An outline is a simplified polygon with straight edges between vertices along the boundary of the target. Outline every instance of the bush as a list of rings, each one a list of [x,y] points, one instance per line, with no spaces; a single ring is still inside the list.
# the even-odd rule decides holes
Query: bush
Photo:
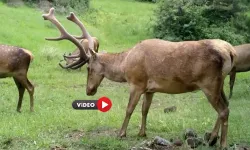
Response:
[[[68,10],[74,10],[80,13],[85,12],[89,7],[89,0],[53,0],[53,4],[57,7],[62,9],[61,10],[63,9]]]
[[[225,40],[233,44],[238,44],[250,42],[250,23],[249,19],[245,14],[245,10],[249,9],[244,5],[235,0],[183,0],[182,1],[176,0],[165,0],[161,1],[157,10],[156,11],[156,23],[153,28],[154,30],[155,37],[168,40],[175,41],[188,40],[213,39],[217,38]]]
[[[56,7],[58,12],[61,13],[65,13],[71,11],[75,11],[79,13],[82,13],[86,11],[89,7],[89,0],[20,0],[18,1],[23,1],[27,3],[26,4],[30,5],[30,6],[38,4],[39,5],[41,5],[49,3],[55,7]],[[3,0],[3,2],[8,3],[13,2],[11,1],[16,1],[18,0]]]

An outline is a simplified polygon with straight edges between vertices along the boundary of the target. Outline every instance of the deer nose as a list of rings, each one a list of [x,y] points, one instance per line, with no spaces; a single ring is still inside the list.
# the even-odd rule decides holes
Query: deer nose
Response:
[[[86,90],[86,94],[89,96],[91,96],[96,95],[94,94],[98,91],[97,90],[95,87],[91,88],[88,87]]]

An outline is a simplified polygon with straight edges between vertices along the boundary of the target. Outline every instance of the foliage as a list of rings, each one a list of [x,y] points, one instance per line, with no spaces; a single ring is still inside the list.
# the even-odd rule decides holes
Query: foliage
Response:
[[[59,8],[63,8],[67,10],[71,10],[72,9],[80,13],[85,12],[88,7],[89,9],[89,0],[53,0],[53,4],[57,7]]]
[[[40,5],[44,3],[50,3],[60,11],[58,12],[64,13],[72,10],[76,11],[80,13],[85,12],[89,7],[89,0],[20,0],[18,1],[23,1],[27,3],[25,4],[32,5]],[[12,3],[18,0],[3,0],[3,2],[8,3]]]
[[[157,18],[154,27],[154,32],[156,37],[159,38],[166,39],[174,41],[187,40],[195,40],[211,38],[217,38],[225,40],[234,44],[238,44],[243,43],[250,42],[250,22],[245,12],[248,8],[247,6],[248,0],[242,1],[241,2],[233,0],[193,0],[189,1],[185,0],[181,1],[173,0],[165,0],[160,2],[158,9],[156,11]]]

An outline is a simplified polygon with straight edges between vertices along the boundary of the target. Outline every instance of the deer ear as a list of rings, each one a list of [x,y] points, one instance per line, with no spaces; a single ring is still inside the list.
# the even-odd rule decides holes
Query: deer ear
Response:
[[[89,49],[89,51],[91,55],[91,57],[93,57],[94,61],[97,57],[97,56],[96,52],[91,49]]]

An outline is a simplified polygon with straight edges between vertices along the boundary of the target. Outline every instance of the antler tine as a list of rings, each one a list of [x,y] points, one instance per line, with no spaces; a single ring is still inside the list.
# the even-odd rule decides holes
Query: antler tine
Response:
[[[84,62],[83,62],[79,63],[79,64],[72,67],[70,68],[74,70],[75,70],[81,67],[86,63]]]
[[[57,38],[46,38],[46,40],[54,40],[52,41],[62,40],[66,39],[70,41],[76,45],[80,51],[80,54],[76,56],[81,58],[76,62],[67,66],[62,67],[64,68],[68,68],[74,66],[72,65],[76,65],[82,62],[82,61],[86,61],[90,58],[86,55],[84,47],[82,46],[76,38],[69,34],[61,24],[56,18],[54,15],[54,8],[51,8],[48,14],[44,14],[41,16],[45,19],[43,20],[49,20],[51,22],[57,27],[61,34],[61,36]]]
[[[69,69],[67,68],[73,69],[77,67],[78,69],[79,67],[78,68],[79,65],[82,66],[86,63],[87,63],[88,59],[84,60],[78,59],[80,60],[78,60],[75,62],[71,64],[64,66],[60,63],[59,62],[59,66],[60,66],[64,69]]]
[[[57,27],[61,33],[61,36],[57,38],[44,38],[47,40],[54,40],[54,41],[58,40],[62,40],[66,37],[63,36],[67,34],[67,33],[65,29],[61,24],[55,17],[54,14],[54,10],[56,9],[52,8],[50,9],[48,14],[44,14],[41,16],[45,19],[43,20],[48,20],[52,22]]]
[[[79,39],[87,38],[88,40],[88,42],[90,50],[94,52],[94,53],[96,52],[92,50],[94,50],[94,44],[93,40],[91,36],[86,29],[83,24],[76,16],[72,11],[69,16],[68,15],[67,19],[77,24],[80,28],[82,32],[82,35],[80,37],[74,36]]]

